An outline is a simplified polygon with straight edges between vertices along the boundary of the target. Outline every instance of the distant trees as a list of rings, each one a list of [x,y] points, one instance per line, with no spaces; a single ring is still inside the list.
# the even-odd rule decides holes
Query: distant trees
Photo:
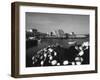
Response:
[[[50,32],[50,36],[53,36],[53,32]]]
[[[65,33],[65,38],[68,39],[69,38],[69,34],[67,33]]]
[[[89,38],[89,34],[84,35],[88,38]]]
[[[26,32],[26,39],[29,39],[29,37],[34,37],[36,39],[49,38],[58,38],[65,39],[63,38],[68,39],[69,37],[69,39],[82,38],[89,38],[89,34],[75,34],[75,32],[67,33],[63,33],[65,32],[61,29],[60,29],[53,31],[45,33],[41,32],[37,32],[39,31],[36,29],[31,29],[27,31]]]

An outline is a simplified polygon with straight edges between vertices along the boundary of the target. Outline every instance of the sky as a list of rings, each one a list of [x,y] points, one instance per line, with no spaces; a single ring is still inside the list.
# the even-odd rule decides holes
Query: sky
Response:
[[[66,14],[60,14],[46,13],[35,13],[27,12],[26,15],[26,29],[32,29],[32,28],[36,29],[40,32],[46,33],[49,32],[47,33],[54,32],[55,30],[62,29],[65,33],[69,33],[73,32],[77,34],[88,34],[89,32],[89,15],[80,15]]]

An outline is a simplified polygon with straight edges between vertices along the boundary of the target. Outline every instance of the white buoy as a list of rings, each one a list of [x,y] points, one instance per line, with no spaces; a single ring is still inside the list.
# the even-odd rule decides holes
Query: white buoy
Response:
[[[58,61],[55,60],[51,61],[52,66],[53,65],[56,65],[58,63],[56,62]]]
[[[76,62],[76,65],[81,65],[81,62]]]
[[[72,62],[72,65],[75,65],[75,62]]]
[[[53,49],[51,48],[47,49],[51,52],[53,52]]]
[[[82,50],[82,47],[80,45],[79,49]]]
[[[80,59],[81,58],[77,57],[76,56],[75,61],[79,61]]]
[[[64,60],[66,61],[63,61],[63,65],[67,65],[69,63],[68,60]]]
[[[32,63],[34,64],[36,62],[33,61]]]
[[[90,47],[86,46],[85,50],[89,48]]]
[[[60,63],[57,63],[57,65],[60,65]]]
[[[40,59],[43,59],[43,56],[41,56]]]
[[[41,66],[43,66],[44,62],[45,61],[41,61]]]
[[[78,50],[78,46],[75,46],[75,49]]]
[[[46,55],[48,54],[44,53],[44,57],[48,56]]]
[[[84,54],[83,50],[79,52],[79,56],[82,56]]]
[[[58,53],[54,52],[54,56],[57,56],[57,54]]]
[[[46,48],[43,49],[46,53],[47,49]]]
[[[54,58],[51,56],[48,58],[51,60]]]
[[[80,58],[81,62],[83,62],[83,58],[82,57]]]
[[[89,42],[85,42],[81,45],[84,46],[89,46]]]
[[[36,58],[33,56],[32,59],[33,60]]]

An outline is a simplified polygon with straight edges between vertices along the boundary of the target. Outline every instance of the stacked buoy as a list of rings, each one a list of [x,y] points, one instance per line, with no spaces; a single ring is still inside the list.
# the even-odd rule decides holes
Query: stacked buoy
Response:
[[[71,61],[68,59],[67,58],[63,60],[58,57],[60,57],[57,51],[55,51],[55,48],[58,46],[53,45],[49,45],[49,46],[38,51],[37,54],[32,57],[32,62],[33,66],[53,66],[68,65],[77,65],[86,64],[84,63],[85,61],[84,55],[87,54],[89,54],[89,42],[84,42],[83,44],[79,46],[75,45],[74,48],[77,52],[77,55],[75,52],[76,56],[73,61]],[[71,53],[67,53],[65,54],[69,54]],[[68,50],[70,50],[69,48]],[[62,54],[61,52],[60,54]]]

